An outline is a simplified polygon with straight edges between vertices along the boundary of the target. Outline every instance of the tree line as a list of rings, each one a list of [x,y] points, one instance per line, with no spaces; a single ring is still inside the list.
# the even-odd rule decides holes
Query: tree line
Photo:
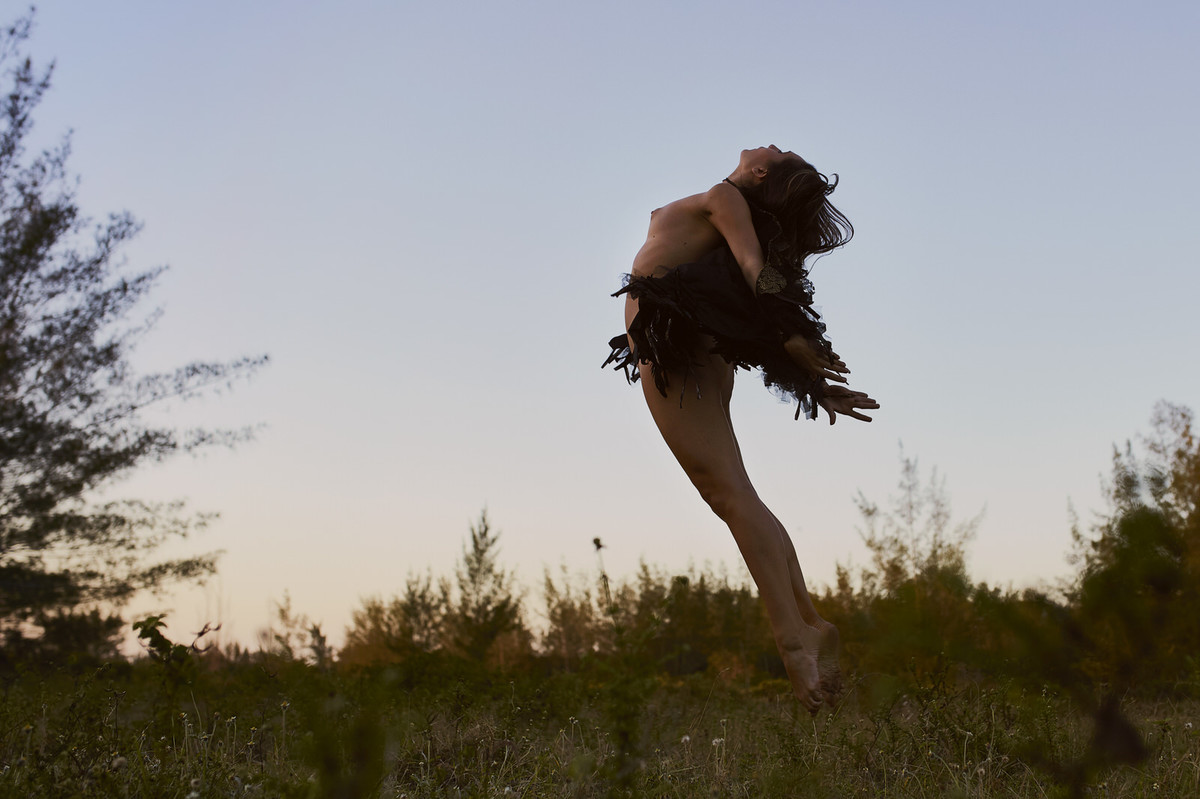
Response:
[[[870,563],[855,570],[839,565],[835,583],[814,593],[822,614],[842,630],[844,668],[851,674],[888,674],[905,681],[1009,679],[1076,690],[1190,693],[1200,689],[1200,516],[1200,450],[1190,409],[1162,402],[1155,409],[1148,437],[1114,451],[1107,510],[1089,529],[1073,527],[1075,575],[1058,588],[1011,589],[973,580],[967,570],[967,550],[981,518],[955,522],[944,482],[935,470],[923,477],[916,460],[901,453],[898,491],[882,507],[860,495],[861,535],[871,555]],[[615,655],[622,631],[664,677],[701,673],[751,685],[783,676],[759,597],[748,580],[708,568],[673,574],[644,564],[634,577],[612,586],[600,563],[594,578],[547,572],[537,603],[524,596],[498,559],[499,538],[485,512],[472,530],[454,579],[410,576],[402,592],[390,599],[369,598],[355,611],[337,662],[348,668],[403,663],[435,656],[463,659],[496,671],[579,672]]]

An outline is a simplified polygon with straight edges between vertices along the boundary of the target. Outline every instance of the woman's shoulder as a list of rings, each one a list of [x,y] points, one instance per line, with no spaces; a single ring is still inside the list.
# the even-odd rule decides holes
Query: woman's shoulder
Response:
[[[723,181],[714,185],[706,192],[696,197],[702,197],[707,211],[709,212],[735,209],[740,210],[748,208],[748,204],[740,189],[728,181]]]

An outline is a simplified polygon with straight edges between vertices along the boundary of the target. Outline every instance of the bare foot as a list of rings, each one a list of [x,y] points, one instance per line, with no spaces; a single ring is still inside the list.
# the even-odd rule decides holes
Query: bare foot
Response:
[[[802,634],[801,647],[789,648],[780,647],[780,654],[795,695],[804,707],[812,714],[816,715],[822,703],[822,695],[817,661],[813,653],[817,652],[820,633],[816,629],[806,626]]]
[[[836,627],[827,621],[817,627],[819,635],[816,661],[820,687],[824,700],[832,705],[844,690],[839,660],[840,650],[840,636]]]

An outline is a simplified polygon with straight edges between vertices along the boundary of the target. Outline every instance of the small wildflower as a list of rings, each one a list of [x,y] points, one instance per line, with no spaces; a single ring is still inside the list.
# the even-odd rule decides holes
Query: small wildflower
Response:
[[[1159,790],[1159,783],[1155,781],[1152,785],[1152,790],[1156,791]]]
[[[31,733],[33,729],[33,725],[29,723],[26,723],[23,728],[23,733],[27,734]],[[1190,724],[1188,726],[1190,729]]]
[[[281,709],[285,711],[290,707],[290,702],[286,700],[284,700],[280,705]]]
[[[189,784],[192,789],[197,790],[201,787],[201,780],[198,778],[193,778]]]
[[[1184,728],[1189,731],[1193,729],[1193,725],[1191,721],[1185,723]]]
[[[681,744],[686,745],[690,744],[691,739],[689,734],[684,734],[681,739]]]
[[[712,746],[717,747],[724,743],[724,738],[716,738],[712,740]]]

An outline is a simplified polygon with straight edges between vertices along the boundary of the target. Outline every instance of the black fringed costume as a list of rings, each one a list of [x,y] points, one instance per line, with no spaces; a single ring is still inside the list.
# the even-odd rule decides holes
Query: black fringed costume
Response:
[[[638,362],[648,363],[657,389],[667,397],[668,374],[682,375],[681,397],[692,369],[699,367],[692,361],[704,335],[716,342],[710,350],[735,366],[761,369],[766,386],[783,399],[798,402],[796,418],[802,413],[815,420],[819,402],[828,387],[824,379],[803,369],[787,355],[782,342],[799,333],[829,356],[833,350],[824,335],[826,327],[812,306],[813,288],[802,263],[784,260],[773,245],[782,231],[774,216],[751,205],[752,221],[764,254],[764,271],[757,294],[750,289],[729,247],[724,244],[697,261],[669,269],[662,266],[654,276],[627,276],[626,285],[612,296],[628,293],[640,304],[627,335],[616,336],[609,342],[612,352],[604,363],[624,372],[629,383],[639,380]]]

